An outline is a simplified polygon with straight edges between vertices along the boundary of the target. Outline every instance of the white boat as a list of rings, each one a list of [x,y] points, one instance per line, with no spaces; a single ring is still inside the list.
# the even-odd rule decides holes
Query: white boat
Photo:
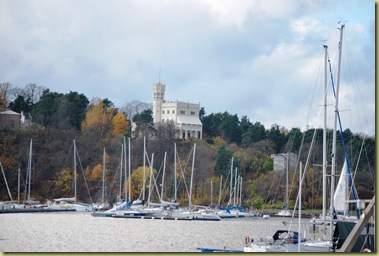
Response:
[[[93,211],[94,207],[94,204],[90,204],[80,203],[77,202],[77,181],[76,158],[77,152],[75,140],[73,140],[74,154],[74,197],[70,198],[63,198],[53,199],[54,202],[51,202],[49,199],[45,208],[48,209],[54,210],[61,209],[72,209],[79,212],[89,212]]]
[[[290,211],[286,209],[284,210],[279,211],[276,215],[275,213],[276,216],[287,217],[291,217],[292,215]]]

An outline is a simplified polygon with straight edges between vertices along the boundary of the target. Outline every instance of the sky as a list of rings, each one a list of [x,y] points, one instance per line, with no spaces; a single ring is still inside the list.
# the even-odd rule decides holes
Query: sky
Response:
[[[247,116],[251,123],[259,122],[268,129],[275,124],[287,129],[298,128],[302,129],[323,127],[324,75],[324,44],[328,46],[328,51],[335,87],[337,87],[338,48],[341,24],[345,25],[343,32],[342,55],[338,102],[343,130],[348,128],[353,132],[375,136],[375,2],[368,0],[106,0],[0,0],[0,83],[9,82],[15,87],[24,87],[28,82],[49,88],[53,92],[66,93],[73,91],[84,94],[90,101],[93,97],[108,98],[120,109],[133,100],[152,103],[154,83],[161,82],[166,84],[166,100],[176,100],[200,104],[207,114],[227,112],[240,118]],[[329,78],[327,95],[328,102],[327,127],[334,128],[334,99]]]

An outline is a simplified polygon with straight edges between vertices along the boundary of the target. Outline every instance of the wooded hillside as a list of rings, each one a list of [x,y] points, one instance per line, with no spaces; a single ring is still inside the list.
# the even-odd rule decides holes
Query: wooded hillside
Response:
[[[177,173],[179,202],[184,205],[188,202],[187,192],[191,175],[193,146],[196,142],[194,166],[193,195],[192,203],[200,205],[216,205],[219,199],[220,180],[222,174],[224,187],[229,187],[231,160],[243,179],[242,205],[251,208],[281,208],[285,197],[285,172],[274,172],[272,154],[292,152],[305,164],[314,133],[316,132],[315,143],[311,153],[303,191],[303,207],[311,209],[322,208],[322,170],[320,165],[322,161],[322,130],[309,129],[303,133],[298,127],[290,130],[275,124],[266,129],[259,121],[251,122],[246,116],[238,117],[227,112],[206,114],[205,109],[201,110],[200,117],[203,124],[203,140],[175,140],[173,124],[167,124],[154,128],[152,123],[151,104],[133,101],[122,108],[116,108],[109,99],[93,99],[89,101],[85,95],[74,92],[63,94],[44,88],[36,88],[41,90],[40,97],[18,90],[19,94],[12,100],[3,92],[2,108],[8,107],[15,112],[31,112],[32,126],[12,130],[0,129],[0,159],[13,199],[17,199],[18,181],[18,168],[21,173],[21,201],[24,197],[25,182],[28,165],[30,140],[33,139],[32,158],[32,196],[43,202],[49,199],[73,196],[73,141],[75,139],[79,157],[77,166],[78,180],[78,197],[83,202],[98,202],[101,198],[103,159],[104,147],[106,154],[106,197],[109,202],[114,202],[120,190],[120,172],[122,144],[125,138],[131,141],[130,152],[132,179],[132,198],[137,199],[141,195],[142,182],[144,137],[146,137],[146,151],[150,161],[154,152],[153,168],[156,172],[157,185],[160,189],[164,156],[167,151],[164,200],[172,200],[174,193],[174,143],[177,147]],[[355,172],[355,184],[360,198],[372,198],[375,190],[375,139],[356,134],[347,129],[343,133],[353,172]],[[293,205],[298,188],[298,172],[290,168],[290,206]],[[337,175],[342,168],[344,157],[340,133],[337,133]],[[9,200],[3,174],[0,178],[0,200]],[[227,189],[223,188],[220,205],[226,205],[229,198]],[[331,153],[332,131],[328,130],[327,135],[329,157]],[[136,130],[132,133],[131,126],[132,121],[137,124]],[[84,181],[88,184],[88,191]]]

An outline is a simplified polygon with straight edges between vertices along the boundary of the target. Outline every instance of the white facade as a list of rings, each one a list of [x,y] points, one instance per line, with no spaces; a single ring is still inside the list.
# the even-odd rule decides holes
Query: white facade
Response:
[[[159,83],[154,84],[154,89],[153,114],[154,124],[174,122],[176,129],[176,137],[184,139],[191,138],[202,138],[202,124],[199,118],[200,104],[189,103],[177,101],[167,101],[164,99],[165,91],[165,84]]]
[[[274,171],[281,172],[286,170],[287,164],[287,157],[289,157],[288,160],[288,167],[290,170],[294,170],[296,168],[297,158],[298,158],[296,154],[292,153],[286,154],[288,153],[283,153],[281,154],[273,154],[272,157],[274,161]]]

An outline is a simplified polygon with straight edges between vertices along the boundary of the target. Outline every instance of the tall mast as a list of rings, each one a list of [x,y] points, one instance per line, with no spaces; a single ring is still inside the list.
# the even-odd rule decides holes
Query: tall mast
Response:
[[[144,151],[143,156],[144,154],[143,161],[143,183],[142,190],[143,200],[145,200],[145,187],[146,171],[146,158],[145,160],[146,156],[146,139],[144,135]]]
[[[128,198],[127,187],[128,183],[127,182],[127,169],[126,152],[126,141],[124,136],[123,140],[124,146],[124,171],[125,181],[124,190],[125,198],[125,202],[128,202]]]
[[[163,200],[164,186],[165,173],[166,163],[167,152],[166,151],[164,155],[163,170],[162,176],[161,191],[160,199],[161,201]]]
[[[176,203],[177,197],[177,179],[176,175],[177,169],[176,169],[177,167],[176,156],[177,158],[176,154],[177,150],[176,152],[176,143],[174,143],[174,199]]]
[[[242,180],[243,180],[242,176],[238,176],[240,177],[240,196],[239,194],[240,204],[238,205],[242,206]]]
[[[233,196],[233,204],[236,205],[236,201],[237,193],[236,188],[237,190],[237,172],[238,168],[236,166],[234,174],[234,181]]]
[[[74,201],[76,205],[77,201],[77,183],[76,185],[77,180],[75,179],[77,179],[76,166],[76,146],[75,139],[73,140],[74,148]]]
[[[122,188],[122,183],[123,173],[122,175],[123,171],[123,152],[124,148],[122,143],[121,151],[120,164],[120,174],[119,189],[119,196],[121,200]]]
[[[28,171],[29,175],[28,176],[28,192],[27,201],[31,200],[30,199],[31,182],[31,176],[32,160],[32,140],[31,138],[29,152],[28,167]]]
[[[220,182],[219,197],[218,201],[218,205],[219,207],[221,203],[221,199],[222,187],[222,183],[223,177],[221,174]]]
[[[286,165],[286,201],[285,210],[289,209],[288,208],[289,195],[288,191],[289,175],[289,152],[287,152],[287,155],[286,160],[287,158]]]
[[[192,205],[192,187],[193,179],[194,167],[195,155],[196,147],[196,143],[195,143],[193,148],[193,152],[192,167],[191,176],[190,187],[189,204],[189,211],[191,211]]]
[[[213,192],[213,184],[211,179],[211,192],[210,203],[210,207],[212,207]]]
[[[129,191],[129,202],[131,202],[131,147],[130,138],[128,138],[128,164],[129,162],[128,167],[129,167],[128,170],[128,177],[129,185],[128,183]]]
[[[103,153],[103,166],[102,181],[102,204],[104,204],[105,190],[105,157],[106,151],[105,153],[105,148],[104,146]]]
[[[324,89],[324,113],[323,134],[323,159],[322,170],[323,176],[322,180],[323,196],[322,213],[324,226],[324,236],[325,234],[325,230],[326,230],[325,226],[326,218],[326,182],[327,184],[326,176],[327,166],[326,145],[326,137],[327,129],[326,131],[327,110],[327,57],[328,53],[327,52],[328,46],[324,44],[325,56],[325,60]]]
[[[339,88],[340,79],[341,59],[342,51],[342,47],[343,31],[344,25],[342,24],[340,28],[340,35],[338,64],[337,77],[337,82],[335,96],[335,115],[334,124],[333,135],[332,156],[332,162],[331,183],[331,204],[330,208],[331,212],[331,218],[333,217],[334,213],[334,199],[333,201],[335,186],[335,179],[336,151],[336,131],[337,127],[338,111]],[[330,229],[331,238],[332,236],[332,229]]]
[[[149,185],[148,202],[147,204],[149,209],[150,206],[150,201],[151,189],[152,185],[153,171],[153,165],[154,157],[154,153],[152,153],[151,161],[150,166],[150,174]]]
[[[232,198],[232,190],[233,174],[233,156],[231,162],[230,178],[230,193],[229,204],[233,203],[231,202]]]
[[[18,171],[18,197],[17,202],[19,205],[20,201],[20,166],[19,164]]]

